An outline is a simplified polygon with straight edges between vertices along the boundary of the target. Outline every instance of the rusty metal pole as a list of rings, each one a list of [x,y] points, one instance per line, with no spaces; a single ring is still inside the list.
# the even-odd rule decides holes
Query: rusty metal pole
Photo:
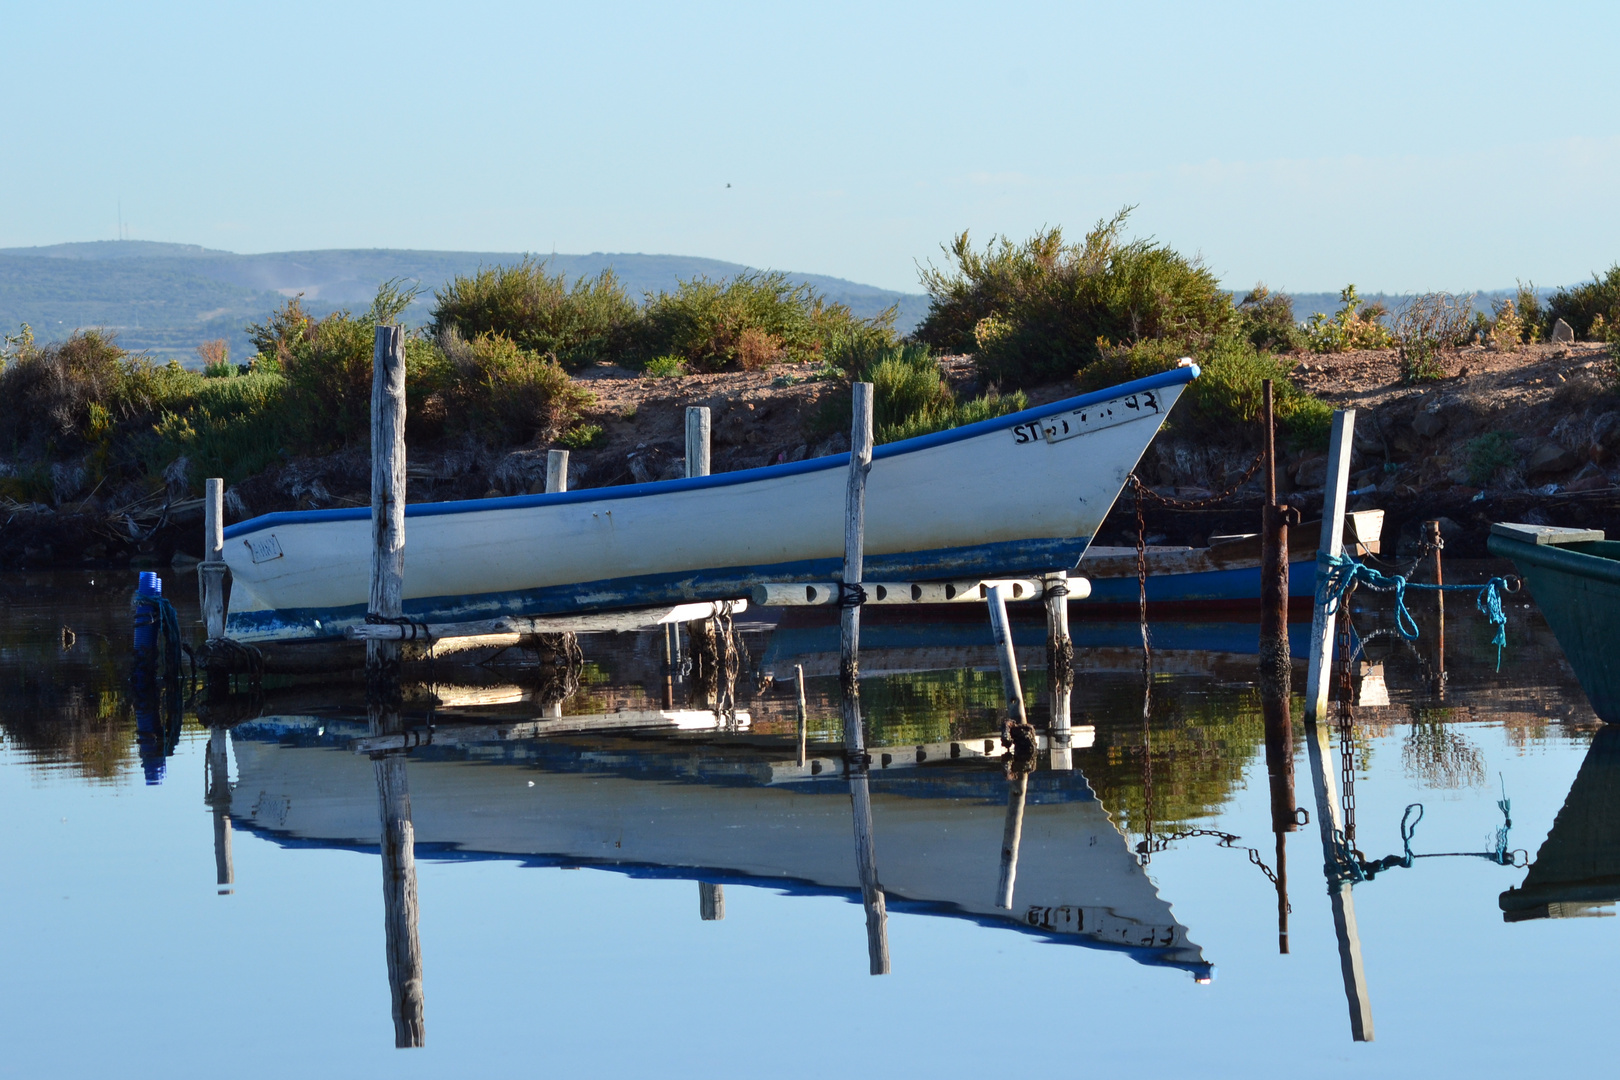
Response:
[[[1295,805],[1293,747],[1291,716],[1291,653],[1287,634],[1289,587],[1288,528],[1294,509],[1277,502],[1273,382],[1263,381],[1264,468],[1266,477],[1266,500],[1262,510],[1260,682],[1273,828],[1277,841],[1279,950],[1288,953],[1288,941],[1285,854],[1285,834],[1299,828]]]
[[[1287,635],[1287,611],[1289,587],[1288,544],[1288,515],[1291,508],[1277,504],[1273,396],[1273,382],[1266,379],[1263,383],[1263,466],[1266,478],[1266,500],[1262,511],[1261,603],[1260,650],[1262,685],[1269,679],[1276,680],[1284,697],[1288,692],[1291,660]]]
[[[1436,695],[1444,700],[1446,681],[1445,666],[1445,610],[1443,589],[1437,589],[1436,680]],[[1426,522],[1428,540],[1433,551],[1435,585],[1443,586],[1442,553],[1444,544],[1439,519]]]

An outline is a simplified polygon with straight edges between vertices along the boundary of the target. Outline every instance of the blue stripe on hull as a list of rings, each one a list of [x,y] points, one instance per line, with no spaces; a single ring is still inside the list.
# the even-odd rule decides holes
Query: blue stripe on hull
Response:
[[[1147,599],[1155,603],[1233,601],[1260,601],[1261,570],[1257,566],[1182,574],[1149,575],[1146,581]],[[1117,578],[1091,579],[1090,603],[1137,603],[1139,599],[1139,583],[1135,576]],[[1290,598],[1310,598],[1314,596],[1315,559],[1290,563]],[[1086,577],[1083,564],[1078,572]]]
[[[720,568],[595,581],[479,595],[427,597],[405,600],[405,615],[421,622],[438,623],[516,616],[563,615],[746,597],[754,583],[835,581],[842,573],[843,558],[825,558],[756,566]],[[864,560],[863,578],[873,581],[901,581],[1025,575],[1074,568],[1090,541],[1087,537],[1064,539],[1036,539],[887,555],[868,555]],[[230,613],[226,631],[232,637],[313,639],[340,637],[344,627],[364,620],[367,606],[359,604],[340,607],[280,609]]]

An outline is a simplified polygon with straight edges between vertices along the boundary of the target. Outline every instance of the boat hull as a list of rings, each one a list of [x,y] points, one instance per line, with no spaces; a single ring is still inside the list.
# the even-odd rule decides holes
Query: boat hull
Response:
[[[841,572],[848,454],[767,468],[641,485],[455,503],[418,504],[407,507],[404,613],[427,623],[609,610],[746,596],[755,582],[829,581]],[[1195,368],[1189,367],[1064,402],[877,448],[867,485],[865,577],[901,580],[1021,575],[1073,568]],[[227,528],[225,554],[233,575],[227,635],[243,641],[336,637],[365,618],[372,530],[368,511],[346,509],[268,515]],[[1119,419],[1055,438],[1044,437],[1042,429],[1113,407]]]
[[[1620,723],[1620,666],[1613,662],[1615,644],[1620,641],[1620,542],[1599,540],[1565,544],[1533,544],[1494,534],[1487,540],[1489,553],[1513,560],[1569,661],[1595,713],[1607,723]]]

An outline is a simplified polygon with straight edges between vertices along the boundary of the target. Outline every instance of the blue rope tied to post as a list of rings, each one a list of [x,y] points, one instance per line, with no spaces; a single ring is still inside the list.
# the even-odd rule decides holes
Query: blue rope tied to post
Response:
[[[1327,614],[1331,617],[1336,614],[1340,603],[1353,586],[1360,583],[1377,592],[1394,592],[1395,598],[1396,630],[1403,639],[1414,642],[1420,635],[1419,629],[1406,604],[1405,593],[1408,588],[1435,591],[1474,591],[1476,607],[1496,629],[1491,642],[1497,649],[1497,671],[1506,643],[1506,620],[1501,597],[1509,588],[1506,577],[1493,577],[1482,586],[1466,585],[1445,585],[1411,582],[1403,575],[1387,575],[1347,554],[1335,556],[1319,555],[1319,564],[1326,572],[1321,601],[1325,601]]]

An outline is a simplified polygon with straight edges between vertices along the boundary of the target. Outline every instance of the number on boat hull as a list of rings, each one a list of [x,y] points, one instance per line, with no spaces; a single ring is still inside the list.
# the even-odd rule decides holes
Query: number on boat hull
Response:
[[[253,537],[245,539],[244,543],[248,547],[253,563],[261,563],[283,557],[283,553],[274,534],[270,534],[263,537]]]
[[[1011,429],[1017,442],[1021,444],[1035,442],[1041,439],[1052,443],[1141,418],[1160,415],[1162,408],[1157,391],[1145,391],[1018,425]]]

